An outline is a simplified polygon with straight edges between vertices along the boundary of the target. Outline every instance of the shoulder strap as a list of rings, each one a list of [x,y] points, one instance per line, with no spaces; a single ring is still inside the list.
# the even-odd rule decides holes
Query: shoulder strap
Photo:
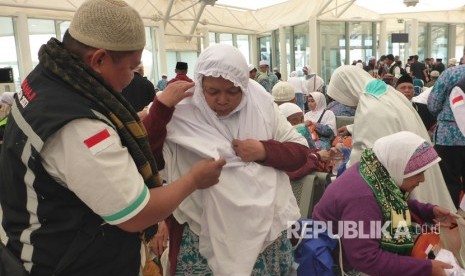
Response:
[[[317,122],[318,123],[320,123],[326,111],[326,110],[325,108],[322,114],[321,114]]]

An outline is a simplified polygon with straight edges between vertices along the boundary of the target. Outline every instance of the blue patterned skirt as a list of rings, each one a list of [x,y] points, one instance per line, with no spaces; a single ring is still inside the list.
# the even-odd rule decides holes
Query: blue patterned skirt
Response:
[[[282,232],[284,233],[278,238],[261,253],[259,255],[253,268],[252,275],[280,275],[284,276],[290,274],[292,270],[293,256],[291,243],[286,237],[286,232]],[[175,275],[202,275],[208,276],[213,274],[208,265],[207,261],[199,252],[199,237],[191,231],[187,224],[183,229],[182,240],[179,253],[177,258],[176,271]]]

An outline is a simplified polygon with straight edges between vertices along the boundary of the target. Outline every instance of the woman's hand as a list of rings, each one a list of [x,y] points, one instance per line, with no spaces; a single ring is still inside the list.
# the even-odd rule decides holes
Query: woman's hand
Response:
[[[322,161],[327,161],[331,158],[331,154],[332,155],[330,150],[321,150],[317,152],[319,154],[321,162]]]
[[[233,148],[237,156],[241,158],[242,161],[247,162],[264,161],[266,158],[266,153],[264,145],[260,141],[252,139],[241,140],[235,139],[232,142]]]
[[[433,222],[441,224],[439,225],[445,227],[451,227],[454,223],[455,225],[456,221],[459,216],[450,212],[450,210],[438,206],[434,206],[433,211],[433,212],[435,219],[432,220],[435,221]]]
[[[152,251],[157,257],[161,256],[164,251],[168,246],[168,239],[169,235],[168,228],[165,222],[166,221],[161,221],[158,225],[158,230],[156,234],[152,239],[150,243],[150,247]]]
[[[313,122],[309,120],[305,120],[304,123],[306,126],[310,126],[313,125]]]
[[[342,136],[342,137],[346,136],[350,136],[350,134],[346,126],[343,126],[337,129],[338,135],[338,136]]]
[[[453,266],[449,264],[436,260],[431,260],[432,264],[432,271],[431,275],[434,276],[446,276],[444,269],[449,269],[453,268]]]

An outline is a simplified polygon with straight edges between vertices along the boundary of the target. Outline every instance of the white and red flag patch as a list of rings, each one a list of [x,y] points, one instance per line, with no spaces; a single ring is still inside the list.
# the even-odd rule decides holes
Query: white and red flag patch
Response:
[[[94,156],[95,155],[105,149],[114,143],[110,137],[110,135],[109,130],[105,129],[101,131],[85,140],[84,139],[84,143]]]
[[[458,127],[464,136],[465,136],[465,94],[459,86],[457,86],[453,88],[449,97],[449,100],[453,115]]]
[[[456,107],[464,104],[464,99],[462,95],[459,95],[451,99],[451,103],[453,107]]]

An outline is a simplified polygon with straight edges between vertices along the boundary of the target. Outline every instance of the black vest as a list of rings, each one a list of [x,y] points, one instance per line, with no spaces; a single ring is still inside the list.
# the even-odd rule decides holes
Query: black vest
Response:
[[[22,84],[22,90],[15,99],[15,103],[6,128],[3,147],[0,156],[0,200],[3,211],[3,226],[9,238],[8,247],[17,257],[21,256],[26,268],[34,275],[138,275],[140,260],[140,241],[138,234],[125,232],[114,226],[103,224],[103,220],[83,203],[75,194],[66,188],[66,184],[61,184],[54,180],[43,168],[40,154],[44,141],[67,123],[75,119],[82,118],[98,119],[112,124],[98,112],[99,108],[82,96],[45,69],[39,64]]]

